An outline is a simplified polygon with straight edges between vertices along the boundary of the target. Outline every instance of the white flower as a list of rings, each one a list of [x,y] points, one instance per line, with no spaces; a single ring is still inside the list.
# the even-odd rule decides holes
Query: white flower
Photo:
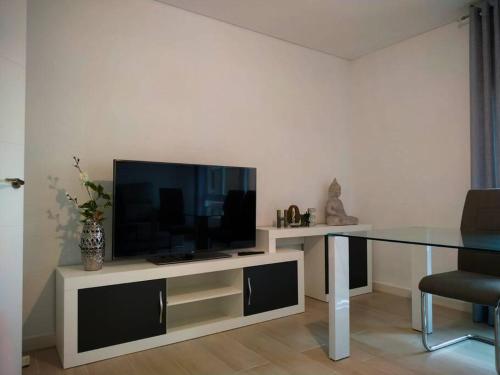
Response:
[[[80,179],[83,184],[84,184],[89,181],[89,177],[87,173],[83,172],[81,172],[80,175]]]

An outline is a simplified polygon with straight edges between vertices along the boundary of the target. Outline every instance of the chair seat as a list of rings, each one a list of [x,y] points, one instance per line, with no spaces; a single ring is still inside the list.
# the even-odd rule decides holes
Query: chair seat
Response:
[[[500,299],[500,277],[464,271],[451,271],[427,276],[422,279],[419,284],[419,289],[423,292],[441,296],[465,301],[473,303],[486,305],[495,306]]]

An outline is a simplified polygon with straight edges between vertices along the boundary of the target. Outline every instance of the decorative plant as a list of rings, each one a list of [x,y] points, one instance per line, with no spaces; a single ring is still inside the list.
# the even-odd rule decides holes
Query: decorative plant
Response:
[[[301,226],[309,227],[310,223],[310,213],[311,212],[307,211],[305,213],[301,215]]]
[[[68,200],[75,204],[83,218],[82,223],[89,219],[97,222],[101,222],[105,219],[104,214],[104,209],[112,205],[110,194],[105,192],[103,186],[90,180],[88,174],[83,171],[79,165],[80,159],[74,156],[73,155],[74,162],[74,166],[79,172],[80,179],[83,186],[84,186],[89,197],[88,201],[82,204],[79,204],[78,199],[66,193]]]

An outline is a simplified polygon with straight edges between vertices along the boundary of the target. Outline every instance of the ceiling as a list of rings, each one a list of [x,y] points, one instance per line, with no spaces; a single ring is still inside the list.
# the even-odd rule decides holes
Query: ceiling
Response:
[[[452,22],[468,13],[467,6],[472,0],[157,0],[164,3],[270,36],[347,59],[354,59],[403,40]]]

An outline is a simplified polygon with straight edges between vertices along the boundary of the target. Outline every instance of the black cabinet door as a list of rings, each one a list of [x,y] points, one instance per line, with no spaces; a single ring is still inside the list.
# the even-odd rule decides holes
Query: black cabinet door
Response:
[[[367,240],[362,238],[349,238],[349,285],[350,289],[353,289],[366,286],[368,285],[368,275],[367,252]]]
[[[249,267],[244,269],[244,314],[245,316],[281,308],[298,305],[298,286],[297,261],[286,262],[259,266]]]
[[[362,238],[349,238],[349,288],[352,289],[367,286],[368,284],[367,240]],[[325,293],[328,294],[329,290],[328,280],[329,274],[328,245],[328,236],[325,236]]]
[[[166,333],[166,279],[154,280],[82,289],[78,290],[78,352],[82,352],[159,335]]]

